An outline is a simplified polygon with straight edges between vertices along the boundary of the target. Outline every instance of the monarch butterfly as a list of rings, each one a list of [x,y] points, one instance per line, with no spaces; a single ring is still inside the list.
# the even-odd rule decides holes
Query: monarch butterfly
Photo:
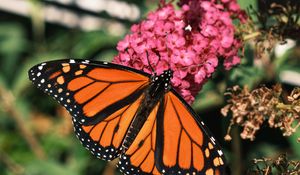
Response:
[[[98,158],[109,161],[119,157],[119,161],[117,165],[123,174],[151,174],[155,175],[164,174],[191,174],[216,175],[225,174],[226,168],[224,155],[216,141],[203,122],[183,99],[171,86],[170,81],[173,73],[170,69],[165,71],[160,75],[151,75],[135,69],[111,63],[72,59],[44,62],[33,67],[28,71],[30,80],[40,89],[51,96],[67,109],[71,113],[76,135],[83,145],[87,149]]]

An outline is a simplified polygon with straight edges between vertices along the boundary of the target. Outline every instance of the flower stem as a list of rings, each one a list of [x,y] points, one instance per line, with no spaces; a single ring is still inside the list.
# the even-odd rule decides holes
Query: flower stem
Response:
[[[23,119],[25,118],[22,114],[22,113],[18,111],[16,107],[15,98],[11,92],[4,87],[5,86],[0,85],[0,106],[3,107],[4,112],[9,113],[12,118],[15,122],[20,132],[20,133],[26,141],[30,147],[31,149],[38,159],[42,160],[46,159],[46,155],[42,147],[35,136],[31,129],[28,127],[26,121]]]
[[[256,37],[261,35],[261,32],[255,32],[244,36],[243,39],[245,41],[255,38],[256,38]]]
[[[234,157],[233,158],[233,162],[234,172],[233,170],[232,175],[241,175],[242,173],[242,168],[241,170],[242,165],[241,150],[241,142],[238,128],[237,127],[233,127],[232,130],[232,137],[233,135],[232,144],[232,148]]]
[[[278,103],[276,106],[276,108],[281,109],[291,110],[292,108],[292,106],[291,105],[287,105],[283,103]]]

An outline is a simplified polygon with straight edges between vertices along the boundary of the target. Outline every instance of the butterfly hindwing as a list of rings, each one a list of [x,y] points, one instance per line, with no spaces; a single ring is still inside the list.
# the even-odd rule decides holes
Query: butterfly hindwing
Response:
[[[166,93],[163,99],[156,106],[151,113],[133,143],[121,158],[118,165],[120,170],[125,174],[149,175],[152,174],[179,174],[216,175],[225,174],[225,159],[220,147],[204,125],[204,124],[185,102],[182,101],[181,97],[173,90]]]
[[[144,90],[148,86],[149,80],[149,75],[126,67],[104,62],[91,62],[87,60],[59,60],[44,63],[34,66],[29,72],[29,78],[36,85],[55,99],[69,111],[72,116],[75,130],[77,136],[84,146],[99,158],[107,160],[111,160],[117,157],[120,153],[121,145],[129,127],[141,102]]]
[[[118,169],[125,174],[136,175],[158,175],[160,174],[156,167],[155,160],[156,140],[157,113],[158,113],[159,104],[157,104],[148,117],[145,123],[141,129],[137,136],[126,152],[121,156],[118,165]]]
[[[91,125],[85,125],[80,123],[73,118],[74,129],[76,135],[85,148],[89,150],[98,158],[105,160],[112,160],[120,155],[122,148],[121,146],[130,124],[134,118],[139,106],[141,102],[142,97],[136,100],[136,101],[129,105],[124,107],[97,124]]]

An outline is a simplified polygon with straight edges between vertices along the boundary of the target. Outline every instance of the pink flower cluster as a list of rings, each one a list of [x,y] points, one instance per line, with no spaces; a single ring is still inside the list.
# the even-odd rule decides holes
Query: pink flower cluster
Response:
[[[235,0],[230,0],[236,5],[228,5],[229,0],[224,0],[223,4],[212,1],[196,0],[182,0],[178,5],[182,8],[176,11],[172,4],[163,4],[162,7],[148,14],[147,19],[131,27],[131,34],[128,34],[123,40],[119,42],[117,47],[119,54],[114,58],[113,62],[145,71],[152,74],[148,61],[158,74],[170,68],[174,71],[172,82],[173,87],[181,94],[188,103],[192,103],[196,94],[198,93],[202,86],[215,70],[219,62],[223,62],[225,69],[230,69],[231,67],[240,63],[240,59],[238,55],[238,49],[242,46],[241,41],[234,36],[234,26],[231,18],[231,14],[238,11],[239,7]],[[244,17],[239,20],[244,20]]]

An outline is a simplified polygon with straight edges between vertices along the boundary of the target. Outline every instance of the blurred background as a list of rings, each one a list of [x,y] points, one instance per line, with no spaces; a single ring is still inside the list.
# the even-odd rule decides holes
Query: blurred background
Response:
[[[29,0],[0,0],[0,175],[51,175],[55,174],[68,175],[103,175],[121,174],[115,169],[114,162],[110,163],[94,158],[88,151],[83,148],[73,133],[72,125],[69,114],[56,102],[31,85],[27,75],[28,69],[32,66],[47,60],[67,58],[76,58],[111,61],[117,53],[115,48],[118,41],[122,39],[129,30],[131,25],[144,18],[149,10],[156,9],[158,0]],[[271,61],[268,66],[262,66],[255,64],[254,47],[250,44],[244,49],[245,57],[242,65],[228,72],[217,72],[211,81],[209,80],[197,97],[193,106],[207,124],[223,147],[230,165],[238,175],[252,167],[252,159],[259,157],[275,157],[283,153],[287,153],[288,157],[300,161],[300,144],[296,141],[300,136],[299,130],[290,137],[283,137],[280,130],[266,127],[262,127],[254,141],[241,140],[239,136],[239,128],[233,128],[232,142],[224,142],[224,137],[230,120],[221,116],[220,110],[225,104],[224,92],[226,88],[237,84],[242,85],[248,85],[250,89],[256,87],[260,84],[273,85],[279,81],[287,91],[300,85],[300,55],[299,38],[291,38],[288,43],[283,46],[279,45],[268,56]],[[264,10],[257,1],[240,0],[240,5],[245,9],[250,5],[258,11]],[[272,75],[267,67],[272,68]]]

